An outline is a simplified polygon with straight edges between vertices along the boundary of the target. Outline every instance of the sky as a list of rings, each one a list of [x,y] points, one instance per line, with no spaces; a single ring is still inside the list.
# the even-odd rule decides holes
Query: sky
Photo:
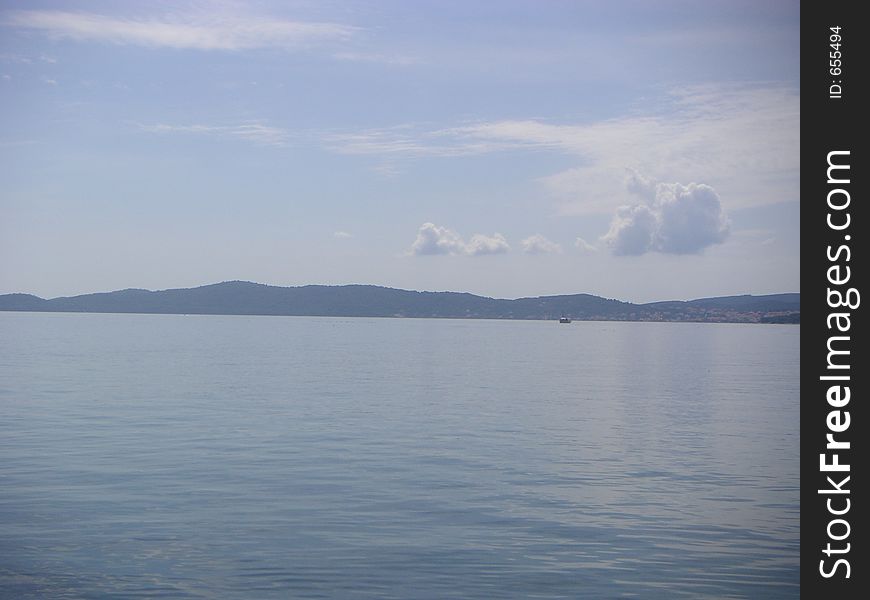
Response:
[[[635,302],[799,291],[799,3],[787,1],[414,1],[152,1],[0,1],[0,293],[24,292],[50,297],[128,288],[165,289],[236,280],[286,285],[361,283],[420,290],[464,291],[501,298],[585,292]]]

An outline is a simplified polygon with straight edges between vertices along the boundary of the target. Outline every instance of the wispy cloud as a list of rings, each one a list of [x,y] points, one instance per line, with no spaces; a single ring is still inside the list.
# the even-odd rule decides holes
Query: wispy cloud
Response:
[[[354,236],[351,234],[345,231],[335,231],[333,235],[334,235],[335,238],[340,239],[348,239]]]
[[[510,247],[503,235],[496,233],[492,235],[474,234],[466,243],[459,234],[452,230],[427,222],[420,226],[415,240],[410,249],[410,254],[418,256],[433,255],[457,255],[476,256],[507,253]]]
[[[48,64],[57,64],[58,60],[53,57],[45,55],[40,55],[36,57],[33,57],[9,53],[0,53],[0,62],[8,63],[27,64],[32,64],[36,62],[40,62]]]
[[[469,137],[456,135],[458,130],[427,130],[423,128],[407,125],[381,129],[373,129],[347,133],[328,133],[321,136],[323,143],[333,151],[344,154],[359,155],[388,156],[393,159],[410,159],[426,157],[456,157],[476,155],[507,149],[507,143],[473,139]],[[522,144],[513,144],[512,147],[518,147]]]
[[[417,58],[412,56],[358,52],[338,52],[333,54],[333,58],[337,60],[344,61],[368,63],[373,63],[398,66],[408,66],[416,64],[421,61]]]
[[[771,246],[781,241],[777,236],[775,230],[764,228],[737,229],[729,236],[742,245],[747,246],[755,245],[760,246]]]
[[[138,126],[141,131],[157,134],[182,134],[212,136],[233,140],[241,140],[261,145],[274,146],[286,146],[291,136],[287,130],[262,124],[258,122],[248,122],[243,124],[223,126],[195,124],[191,125],[173,125],[165,124],[147,125],[139,124]]]
[[[589,243],[584,239],[578,236],[575,241],[574,246],[583,254],[592,254],[597,252],[597,248],[593,245]]]
[[[399,175],[400,170],[396,164],[387,161],[370,167],[370,170],[384,178],[393,178]]]
[[[4,25],[42,32],[53,38],[155,47],[206,50],[238,50],[269,47],[296,48],[326,41],[348,39],[358,28],[339,23],[294,21],[235,14],[176,13],[156,18],[129,17],[123,18],[93,13],[52,10],[18,10],[6,13],[2,20]]]
[[[33,63],[33,59],[29,57],[21,55],[9,53],[0,53],[0,62],[6,63],[21,64],[29,64]]]
[[[406,159],[468,156],[508,150],[553,151],[578,157],[580,165],[542,177],[540,181],[559,203],[562,214],[606,213],[628,200],[622,181],[627,168],[636,168],[661,181],[706,181],[715,186],[732,208],[753,206],[798,200],[800,102],[797,89],[765,85],[752,86],[702,86],[679,90],[662,102],[639,108],[630,116],[585,123],[555,123],[532,119],[472,123],[438,130],[407,126],[323,136],[324,143],[334,151],[350,154],[387,156]]]
[[[339,153],[361,155],[400,155],[406,157],[413,157],[433,154],[433,149],[415,134],[403,131],[404,127],[398,127],[385,130],[369,130],[352,133],[330,133],[323,136],[324,143],[331,149]]]

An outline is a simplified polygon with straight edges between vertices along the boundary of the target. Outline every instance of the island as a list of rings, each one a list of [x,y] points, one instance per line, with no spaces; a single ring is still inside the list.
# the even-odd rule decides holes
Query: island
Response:
[[[578,320],[724,322],[795,324],[800,323],[800,294],[746,295],[638,304],[586,294],[580,294],[500,299],[459,292],[412,291],[372,285],[310,285],[294,287],[282,287],[242,281],[231,281],[197,287],[155,291],[131,289],[48,299],[21,293],[0,295],[0,311],[121,313],[369,317],[511,319],[532,320],[557,320],[562,317]]]

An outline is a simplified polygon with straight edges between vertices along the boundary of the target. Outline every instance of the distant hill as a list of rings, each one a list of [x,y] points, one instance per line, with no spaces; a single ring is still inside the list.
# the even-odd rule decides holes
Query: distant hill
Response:
[[[549,296],[514,299],[498,299],[457,292],[419,292],[367,285],[279,287],[240,281],[232,281],[192,288],[155,291],[137,289],[46,299],[28,294],[0,294],[0,311],[255,315],[450,318],[520,319],[557,319],[563,315],[579,320],[699,321],[799,323],[800,295],[796,293],[759,296],[750,295],[636,304],[585,294]]]

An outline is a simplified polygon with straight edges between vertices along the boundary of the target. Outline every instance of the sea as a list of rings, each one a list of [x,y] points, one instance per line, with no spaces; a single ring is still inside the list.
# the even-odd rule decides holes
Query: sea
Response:
[[[799,326],[743,324],[346,318],[0,312],[0,598],[416,599],[795,598],[799,597]]]

